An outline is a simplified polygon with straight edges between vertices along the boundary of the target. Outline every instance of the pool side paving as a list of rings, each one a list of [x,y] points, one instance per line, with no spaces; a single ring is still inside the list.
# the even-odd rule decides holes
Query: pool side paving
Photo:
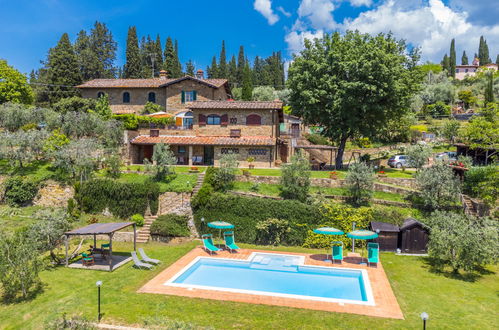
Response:
[[[196,298],[210,299],[279,306],[335,312],[348,313],[387,318],[403,319],[404,317],[384,271],[382,264],[378,263],[377,267],[368,267],[364,265],[359,265],[360,259],[356,254],[346,257],[342,264],[333,264],[324,262],[325,255],[318,254],[314,255],[288,252],[279,252],[264,250],[242,249],[237,253],[230,253],[225,250],[211,256],[215,258],[222,258],[247,260],[253,252],[305,256],[305,265],[357,269],[367,270],[376,306],[371,306],[355,304],[295,299],[293,298],[220,291],[191,288],[177,287],[164,285],[167,281],[188,265],[197,257],[211,257],[200,247],[196,247],[139,289],[139,293],[165,294]]]

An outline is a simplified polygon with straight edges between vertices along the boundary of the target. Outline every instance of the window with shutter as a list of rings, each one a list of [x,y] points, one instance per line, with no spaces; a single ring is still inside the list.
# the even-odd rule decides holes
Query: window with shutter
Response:
[[[202,114],[200,114],[199,117],[199,125],[202,126],[206,125],[206,116]]]
[[[181,103],[185,103],[185,93],[183,90],[181,93]]]
[[[223,126],[227,126],[229,121],[228,116],[229,115],[225,114],[221,116],[221,125]]]
[[[255,126],[261,125],[261,118],[260,116],[255,114],[250,114],[252,115],[248,115],[246,119],[246,125]]]
[[[124,92],[123,95],[123,103],[130,103],[130,93],[128,92]]]

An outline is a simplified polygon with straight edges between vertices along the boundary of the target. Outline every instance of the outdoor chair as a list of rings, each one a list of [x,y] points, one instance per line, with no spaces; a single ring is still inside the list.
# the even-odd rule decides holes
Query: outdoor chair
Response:
[[[146,262],[155,264],[159,264],[161,260],[149,258],[145,253],[142,247],[138,249],[140,256],[141,256],[143,261]]]
[[[212,237],[212,234],[205,234],[201,236],[203,237],[202,238],[204,249],[211,254],[214,252],[220,251],[220,249],[214,245]]]
[[[132,251],[131,253],[134,264],[134,266],[140,269],[144,268],[149,270],[153,268],[154,266],[150,264],[140,261],[135,251]]]
[[[83,266],[93,266],[95,262],[94,259],[94,257],[86,253],[81,253],[82,257],[82,262]]]
[[[376,246],[373,245],[369,247],[369,244],[368,247],[368,266],[372,263],[377,264],[379,261],[379,248],[377,243],[368,243],[371,244],[376,244]]]
[[[332,249],[332,263],[336,262],[334,261],[339,259],[340,263],[343,261],[343,243],[340,241],[335,241],[337,242],[333,242]]]
[[[224,234],[225,245],[230,251],[231,252],[239,249],[239,247],[235,244],[234,233],[233,231],[227,231],[229,232],[224,232],[223,236]]]

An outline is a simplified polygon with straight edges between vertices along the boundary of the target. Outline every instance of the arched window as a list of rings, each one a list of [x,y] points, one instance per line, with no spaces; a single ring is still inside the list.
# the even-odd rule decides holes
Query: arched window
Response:
[[[156,103],[156,96],[155,92],[149,92],[148,95],[148,101],[154,103]]]
[[[100,91],[97,93],[97,98],[104,97],[105,95],[105,93]]]
[[[130,93],[128,92],[124,92],[123,95],[123,103],[130,103]]]
[[[207,116],[207,125],[220,125],[221,121],[221,119],[219,115],[212,114]]]
[[[246,125],[256,126],[261,125],[261,118],[260,116],[255,114],[251,114],[246,117]]]

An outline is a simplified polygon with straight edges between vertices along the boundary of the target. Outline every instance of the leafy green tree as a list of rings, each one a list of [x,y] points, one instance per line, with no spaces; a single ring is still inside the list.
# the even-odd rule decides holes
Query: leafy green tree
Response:
[[[53,153],[69,143],[70,141],[68,137],[60,132],[60,129],[54,129],[51,134],[46,140],[43,147],[43,152],[47,154]]]
[[[336,168],[342,168],[344,150],[348,140],[357,136],[374,137],[386,126],[390,119],[399,117],[407,113],[413,94],[419,89],[420,73],[415,65],[419,53],[415,51],[407,56],[404,42],[395,40],[392,35],[380,34],[376,36],[349,31],[343,36],[337,33],[312,41],[305,41],[305,49],[295,58],[288,72],[288,86],[291,90],[290,103],[296,114],[302,116],[306,123],[318,125],[324,128],[321,134],[335,141],[338,147],[336,159]],[[372,67],[383,67],[387,70],[373,70]]]
[[[427,105],[425,111],[426,115],[434,117],[434,118],[444,116],[449,116],[451,113],[451,109],[450,105],[445,104],[443,101],[438,101],[434,104]]]
[[[116,179],[120,177],[121,175],[121,171],[120,167],[122,166],[122,161],[120,156],[119,153],[114,152],[106,154],[105,161],[104,161],[106,168],[106,175],[109,177]]]
[[[445,164],[441,163],[438,163],[430,167],[420,169],[415,175],[416,183],[419,189],[418,194],[424,206],[431,210],[442,209],[451,206],[456,202],[460,192],[460,185],[459,181],[454,174],[451,168]]]
[[[467,194],[473,197],[478,197],[490,206],[495,206],[499,197],[499,169],[497,165],[494,164],[486,166],[478,166],[469,168],[469,170],[465,172],[465,178],[463,187],[463,191]]]
[[[194,77],[195,75],[195,67],[192,61],[193,60],[189,60],[186,64],[186,75],[188,75]]]
[[[9,160],[11,166],[17,168],[17,167],[22,168],[36,160],[43,158],[43,147],[48,134],[45,130],[19,130],[14,132],[4,132],[0,138],[0,155],[5,159]]]
[[[52,109],[59,113],[64,114],[68,112],[89,112],[95,109],[96,105],[96,100],[89,98],[84,98],[77,96],[70,97],[61,99],[52,106]]]
[[[33,200],[36,196],[38,192],[39,182],[33,178],[17,176],[11,176],[3,182],[4,190],[4,199],[7,204],[12,207],[21,207],[29,205]]]
[[[159,112],[164,111],[164,109],[161,105],[151,102],[147,102],[141,112],[141,114],[150,114]]]
[[[453,102],[455,97],[455,92],[456,88],[448,78],[446,72],[441,72],[443,73],[437,74],[429,73],[426,77],[423,90],[420,92],[419,96],[422,100],[425,105],[433,104],[439,101],[449,104]]]
[[[488,72],[486,75],[486,86],[484,96],[484,103],[486,104],[495,102],[494,101],[494,76],[492,72]]]
[[[130,26],[128,30],[126,49],[126,62],[124,68],[124,78],[141,78],[141,60],[139,47],[137,34],[135,26]]]
[[[304,156],[302,152],[296,152],[291,158],[291,163],[282,165],[282,173],[280,181],[280,196],[286,199],[295,199],[305,203],[309,195],[310,183],[310,165],[308,159]]]
[[[481,111],[482,116],[474,116],[463,130],[461,136],[464,141],[469,144],[472,149],[480,148],[484,149],[495,148],[499,145],[499,110],[496,103],[489,103],[488,106]]]
[[[285,235],[291,231],[291,229],[289,225],[289,221],[275,218],[271,218],[261,221],[256,224],[256,228],[258,232],[258,236],[259,244],[268,245],[279,245],[283,239]]]
[[[219,168],[215,171],[213,175],[213,179],[211,183],[215,190],[224,192],[229,190],[233,187],[233,183],[235,179],[235,177],[239,164],[237,160],[237,155],[233,153],[229,153],[221,156],[219,163]]]
[[[421,144],[412,145],[408,147],[406,153],[408,157],[408,162],[409,166],[413,167],[419,170],[428,163],[428,159],[432,156],[432,148],[427,145]]]
[[[488,218],[477,218],[471,217],[461,214],[437,211],[433,213],[427,218],[425,222],[430,228],[431,233],[429,238],[428,251],[429,256],[437,267],[442,269],[446,266],[450,266],[455,274],[462,270],[470,272],[491,263],[493,264],[497,262],[499,246],[499,222]]]
[[[471,90],[462,90],[458,92],[458,97],[460,100],[464,102],[464,108],[467,109],[476,103],[476,98]]]
[[[78,91],[74,87],[82,82],[80,71],[75,69],[79,67],[77,57],[72,44],[67,33],[64,33],[55,48],[50,48],[45,66],[46,72],[46,82],[49,84],[45,90],[48,94],[48,99],[52,105],[63,98],[78,95]]]
[[[271,101],[275,100],[275,89],[271,86],[258,86],[253,89],[252,94],[252,100],[259,101]]]
[[[447,76],[450,76],[451,72],[450,59],[448,55],[446,54],[445,54],[441,63],[443,68],[443,71],[446,72]]]
[[[107,94],[103,94],[105,95],[99,97],[96,102],[94,112],[98,115],[104,120],[108,120],[111,119],[112,115],[112,111],[109,104],[109,98]]]
[[[461,65],[467,65],[469,64],[469,60],[466,54],[466,51],[463,51],[461,62]]]
[[[38,274],[41,268],[41,262],[39,258],[39,252],[33,248],[33,242],[28,239],[24,232],[21,231],[13,234],[0,233],[0,282],[2,285],[2,294],[5,301],[9,302],[16,301],[19,296],[23,300],[28,299],[30,292],[36,291],[40,286],[41,282]]]
[[[176,164],[177,160],[173,152],[167,144],[160,143],[155,145],[154,145],[152,158],[153,162],[154,178],[157,181],[162,181],[167,180],[168,175],[174,174],[174,165]]]
[[[346,178],[346,182],[350,202],[355,206],[359,206],[368,204],[372,198],[373,194],[374,184],[374,173],[372,168],[365,163],[359,162],[360,163],[355,163],[349,166],[348,172]]]
[[[460,121],[458,121],[454,119],[449,119],[451,120],[446,120],[443,124],[442,130],[442,134],[448,141],[453,142],[455,138],[459,135],[459,131],[461,126],[459,122]]]
[[[228,77],[228,70],[226,56],[225,42],[223,39],[222,43],[220,55],[219,59],[218,70],[218,74],[219,78],[227,79]]]
[[[442,65],[440,64],[429,62],[427,62],[423,64],[418,66],[420,70],[422,75],[427,76],[430,72],[434,74],[438,74],[438,73],[442,72]]]
[[[456,56],[455,43],[455,39],[452,39],[450,49],[449,63],[450,73],[450,77],[451,75],[454,79],[455,78],[456,68]]]
[[[13,67],[8,65],[6,60],[0,59],[0,104],[8,102],[28,104],[32,103],[34,99],[34,95],[32,90],[28,83],[26,76],[21,73]]]
[[[246,63],[243,74],[242,87],[241,96],[242,100],[251,101],[252,99],[253,83],[252,85],[251,70],[248,63],[247,65]]]

